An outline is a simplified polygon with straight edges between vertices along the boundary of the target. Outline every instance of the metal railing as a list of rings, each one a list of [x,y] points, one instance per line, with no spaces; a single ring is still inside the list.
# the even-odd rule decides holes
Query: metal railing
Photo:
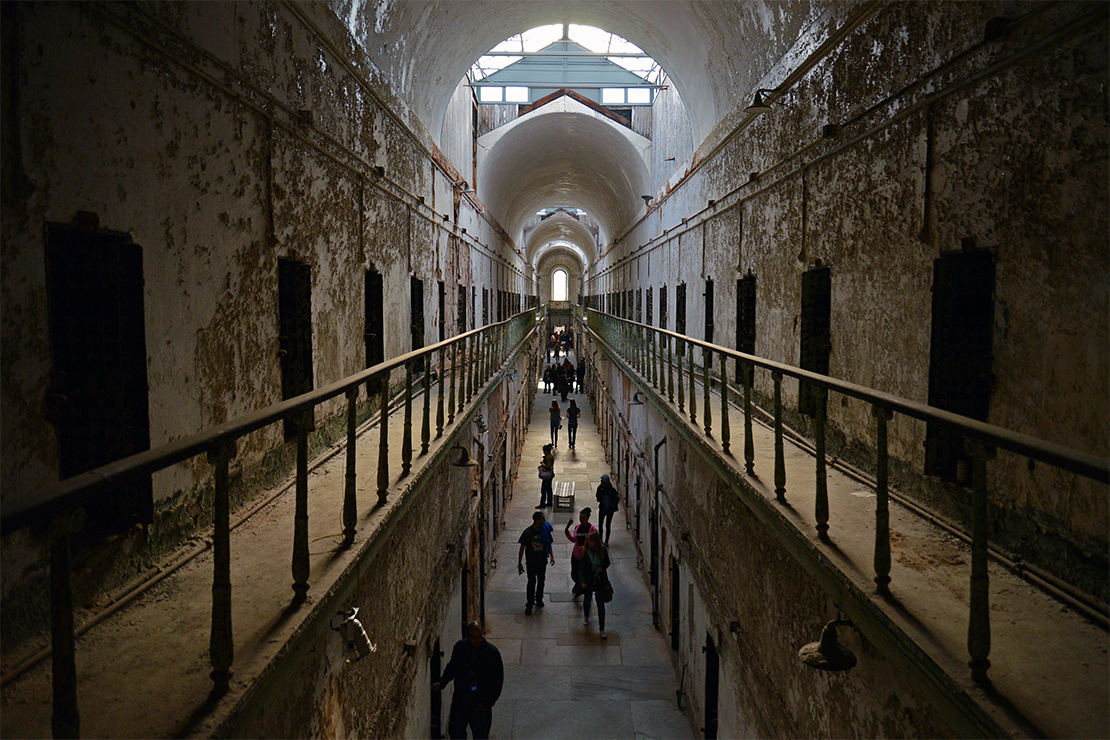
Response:
[[[736,362],[744,427],[744,467],[749,475],[755,471],[752,388],[755,368],[770,372],[773,385],[774,489],[776,500],[785,503],[787,488],[784,442],[782,380],[788,376],[810,385],[814,391],[814,426],[816,469],[814,513],[818,538],[828,542],[829,509],[825,447],[827,402],[830,391],[869,403],[876,421],[874,581],[880,594],[889,595],[891,562],[889,496],[888,424],[895,413],[937,425],[965,437],[971,458],[972,492],[970,603],[967,647],[974,680],[983,681],[989,666],[990,636],[988,562],[989,501],[986,466],[1000,448],[1104,484],[1110,482],[1110,461],[920,403],[629,320],[587,309],[584,325],[641,376],[642,381],[686,415],[690,424],[697,427],[698,382],[702,388],[702,423],[705,437],[712,438],[715,430],[724,453],[730,456],[728,360]],[[714,428],[711,388],[715,383],[719,393],[720,423]],[[712,356],[719,356],[716,373],[712,371]],[[700,350],[701,368],[695,367],[695,356]]]
[[[231,615],[229,465],[236,452],[236,441],[254,431],[290,418],[296,422],[295,511],[292,549],[293,605],[303,603],[309,589],[308,488],[308,415],[316,406],[341,395],[346,395],[346,463],[342,516],[344,548],[352,544],[357,531],[357,473],[355,463],[357,403],[360,387],[379,396],[379,451],[376,475],[378,504],[386,504],[390,487],[389,450],[390,379],[395,370],[405,372],[400,479],[410,474],[414,454],[427,455],[432,437],[433,360],[436,368],[435,440],[440,438],[449,426],[481,389],[536,335],[537,309],[528,309],[507,320],[470,331],[422,349],[393,358],[327,386],[272,405],[172,443],[125,458],[60,482],[45,500],[5,513],[0,520],[0,530],[4,535],[30,525],[50,525],[51,652],[53,665],[53,703],[52,726],[55,737],[79,736],[74,623],[70,582],[70,535],[81,530],[85,508],[106,490],[203,454],[214,468],[213,599],[209,654],[215,695],[227,693],[234,655]],[[420,451],[416,453],[413,437],[413,384],[422,372],[424,395],[420,424]]]

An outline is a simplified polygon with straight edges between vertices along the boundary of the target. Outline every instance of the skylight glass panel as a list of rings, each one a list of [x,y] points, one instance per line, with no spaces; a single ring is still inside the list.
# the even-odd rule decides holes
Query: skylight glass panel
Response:
[[[525,103],[529,102],[529,87],[507,86],[505,89],[505,101],[512,103]]]
[[[627,91],[627,102],[631,104],[647,104],[651,102],[650,97],[650,90],[646,88],[629,88]]]
[[[602,88],[602,101],[603,105],[622,104],[625,102],[625,88]]]
[[[503,88],[499,86],[484,86],[479,88],[480,101],[484,103],[492,103],[501,102],[503,98]]]

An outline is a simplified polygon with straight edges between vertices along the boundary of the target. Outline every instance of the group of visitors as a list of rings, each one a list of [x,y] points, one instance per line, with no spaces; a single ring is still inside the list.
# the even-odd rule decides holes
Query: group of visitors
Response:
[[[476,620],[467,625],[467,637],[454,645],[449,662],[432,688],[438,692],[451,681],[455,682],[448,723],[449,738],[466,738],[468,726],[474,738],[488,738],[492,722],[492,709],[501,694],[504,678],[503,663],[498,649],[486,641],[484,625]],[[606,604],[613,599],[613,591],[608,572],[612,564],[608,550],[613,516],[619,506],[620,496],[608,474],[602,476],[595,495],[598,507],[600,529],[590,522],[593,509],[587,507],[580,510],[578,525],[569,519],[564,529],[564,536],[574,544],[571,555],[572,601],[583,595],[583,624],[588,628],[595,603],[600,639],[606,639]],[[525,615],[543,608],[547,566],[554,565],[553,528],[542,511],[534,511],[532,524],[523,531],[518,540],[518,574],[527,574]],[[543,458],[539,468],[541,483],[541,500],[537,510],[553,506],[552,485],[555,467],[554,446],[558,429],[553,429],[553,442],[543,447]],[[573,448],[579,412],[573,399],[567,413],[570,441]],[[561,417],[557,402],[553,401],[553,427]]]
[[[557,331],[550,331],[548,337],[547,350],[549,357],[556,360],[560,351],[565,353],[572,349],[574,345],[573,329],[561,329]]]
[[[584,361],[580,360],[577,369],[568,359],[564,359],[563,363],[545,366],[542,377],[545,393],[549,392],[561,396],[561,400],[565,402],[569,393],[575,393],[576,381],[578,393],[584,390],[584,383],[583,379],[585,370]]]

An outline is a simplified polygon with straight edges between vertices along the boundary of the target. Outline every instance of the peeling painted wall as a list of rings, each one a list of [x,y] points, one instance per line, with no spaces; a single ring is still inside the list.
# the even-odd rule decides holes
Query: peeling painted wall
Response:
[[[735,281],[750,270],[757,276],[756,353],[771,360],[799,364],[801,274],[819,261],[831,269],[832,297],[830,376],[926,402],[931,348],[933,262],[942,253],[972,244],[996,257],[994,381],[988,422],[1104,457],[1110,449],[1105,400],[1110,396],[1110,273],[1106,122],[1109,117],[1106,10],[1086,3],[1018,4],[937,2],[880,4],[821,53],[817,42],[835,35],[848,5],[816,22],[766,75],[776,81],[801,68],[797,82],[778,91],[770,113],[736,120],[733,128],[700,146],[691,172],[673,175],[668,193],[601,258],[589,293],[668,285],[669,329],[674,327],[674,285],[687,283],[687,333],[700,338],[703,280],[713,276],[717,298],[716,343],[735,346]],[[1110,514],[1104,488],[1004,453],[990,467],[997,540],[1103,596]],[[889,433],[900,486],[955,516],[963,516],[962,495],[923,478],[925,425],[896,416]],[[866,404],[834,397],[828,412],[835,438],[829,454],[873,460],[874,422]],[[987,22],[998,15],[1011,18],[1007,32],[987,40]],[[783,399],[789,408],[797,403],[797,382],[786,381]],[[770,374],[756,373],[756,392],[771,395]]]
[[[19,5],[16,68],[4,70],[18,78],[18,97],[11,102],[22,136],[17,154],[34,189],[18,197],[5,186],[3,230],[3,500],[5,508],[42,499],[59,476],[54,431],[45,419],[43,399],[52,390],[44,261],[44,225],[70,222],[79,210],[96,213],[101,228],[126,233],[143,248],[144,296],[151,445],[155,447],[282,400],[278,352],[277,259],[284,256],[302,260],[312,268],[313,376],[316,388],[353,374],[364,366],[364,270],[376,268],[385,278],[386,357],[409,352],[409,276],[425,280],[425,345],[438,340],[436,279],[465,284],[490,280],[495,268],[517,276],[507,282],[523,293],[523,259],[469,200],[456,201],[453,166],[441,161],[427,135],[379,85],[372,69],[338,20],[317,6],[233,3],[89,4],[39,3]],[[202,495],[212,475],[206,461],[197,458],[154,475],[155,537],[171,541],[208,520]],[[4,596],[43,574],[43,543],[23,533],[4,541]],[[243,438],[231,472],[249,477],[274,454],[287,454],[279,424]],[[325,404],[315,412],[319,429],[341,408],[342,399]],[[150,556],[136,533],[132,563],[117,563],[126,571]],[[449,299],[448,336],[454,335],[456,302]],[[466,229],[456,249],[445,247]]]

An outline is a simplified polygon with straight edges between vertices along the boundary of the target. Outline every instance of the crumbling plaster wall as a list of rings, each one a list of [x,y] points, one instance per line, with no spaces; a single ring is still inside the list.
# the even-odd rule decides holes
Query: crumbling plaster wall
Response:
[[[375,268],[385,276],[385,353],[388,358],[409,351],[409,275],[425,279],[425,345],[438,340],[435,276],[468,284],[493,273],[492,260],[507,253],[517,271],[524,261],[503,244],[501,234],[469,201],[455,202],[449,171],[435,162],[425,134],[380,101],[392,99],[373,84],[343,27],[296,5],[223,3],[103,4],[21,3],[16,14],[18,108],[21,163],[34,190],[17,198],[5,188],[3,256],[3,499],[5,508],[42,498],[57,479],[56,438],[42,411],[51,371],[43,246],[46,223],[69,223],[79,210],[97,214],[100,228],[127,233],[143,248],[146,341],[152,448],[279,401],[277,258],[300,258],[312,267],[314,384],[317,388],[363,368],[363,270]],[[203,492],[212,473],[202,457],[155,474],[156,537],[207,521]],[[41,547],[24,533],[4,540],[4,595],[22,579],[42,572]],[[279,424],[241,439],[232,470],[245,475],[284,445]],[[456,260],[436,246],[456,231],[454,220],[472,225]],[[342,398],[317,409],[318,426],[340,409]],[[448,301],[449,327],[454,327],[455,301]]]
[[[838,614],[825,591],[779,542],[733,490],[649,403],[628,415],[628,434],[634,442],[633,458],[643,479],[639,521],[641,555],[647,560],[651,528],[653,447],[665,438],[659,454],[659,618],[664,634],[677,629],[680,646],[671,654],[698,727],[705,724],[705,635],[711,635],[719,653],[719,737],[951,737],[955,735],[910,681],[856,630],[841,630],[839,637],[860,661],[852,672],[832,674],[807,668],[797,659],[797,648],[816,639],[823,625]],[[607,384],[618,394],[618,407],[628,401],[633,387],[612,364],[604,363]],[[633,473],[616,482],[623,495],[625,515],[635,520]],[[679,622],[672,623],[672,557],[678,563]],[[618,429],[623,457],[625,431]]]
[[[792,364],[799,363],[801,274],[820,260],[832,273],[832,376],[922,402],[928,399],[933,261],[944,251],[962,248],[966,239],[993,252],[997,265],[993,364],[995,380],[989,422],[1102,456],[1110,450],[1105,401],[1110,394],[1110,321],[1107,192],[1107,40],[1105,10],[1085,3],[937,3],[884,3],[808,68],[772,105],[772,111],[739,127],[691,173],[602,259],[598,268],[613,282],[602,291],[634,287],[629,262],[647,262],[653,287],[668,284],[668,327],[674,329],[674,284],[687,282],[687,334],[702,337],[704,278],[716,280],[715,342],[735,345],[735,281],[750,269],[757,277],[756,355]],[[1002,452],[990,469],[992,500],[1008,545],[1041,562],[1054,560],[1064,574],[1084,560],[1105,565],[1109,519],[1105,489]],[[873,447],[874,425],[868,405],[834,396],[829,411],[834,456]],[[891,453],[909,474],[923,470],[924,424],[896,416],[891,426]],[[985,42],[986,22],[997,15],[1012,18],[1007,34]],[[784,78],[802,59],[792,51],[771,77]],[[770,374],[757,372],[756,391],[771,395]],[[796,405],[797,382],[784,382],[784,403]],[[812,49],[813,41],[802,37],[796,49]]]

